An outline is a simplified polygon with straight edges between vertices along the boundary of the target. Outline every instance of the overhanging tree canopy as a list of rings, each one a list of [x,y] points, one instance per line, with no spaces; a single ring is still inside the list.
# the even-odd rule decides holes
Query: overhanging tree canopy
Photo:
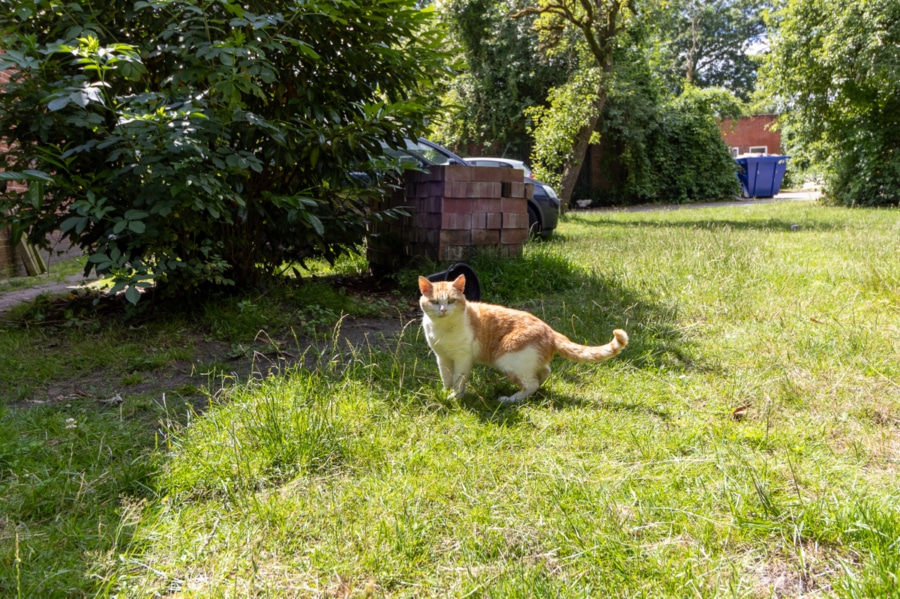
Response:
[[[763,73],[765,86],[778,102],[790,151],[796,161],[806,159],[825,166],[827,191],[839,202],[848,205],[897,205],[900,201],[900,4],[894,0],[871,0],[836,3],[823,0],[790,0],[773,16],[771,29],[777,32],[771,39],[771,52]]]
[[[0,98],[0,127],[12,148],[0,161],[6,177],[29,178],[40,192],[24,196],[4,193],[0,205],[10,221],[38,242],[56,228],[90,254],[90,266],[115,275],[134,301],[137,286],[165,280],[179,288],[206,282],[246,285],[286,263],[315,255],[332,257],[361,240],[369,206],[357,180],[374,180],[382,171],[370,160],[381,155],[380,141],[395,143],[424,129],[435,108],[425,92],[442,70],[440,39],[428,10],[420,10],[414,0],[250,1],[214,0],[87,1],[1,0],[0,11],[1,67],[15,69]],[[370,178],[348,176],[358,170],[369,170]]]

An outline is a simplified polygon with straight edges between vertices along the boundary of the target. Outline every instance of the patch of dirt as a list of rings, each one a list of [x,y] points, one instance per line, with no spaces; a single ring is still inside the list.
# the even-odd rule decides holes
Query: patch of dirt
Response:
[[[372,350],[393,351],[400,333],[419,318],[417,306],[400,303],[394,316],[382,318],[344,317],[331,331],[320,331],[316,338],[297,338],[287,334],[261,334],[251,342],[231,343],[211,338],[199,332],[189,334],[187,342],[193,350],[191,359],[170,362],[158,368],[136,369],[128,374],[101,369],[54,381],[48,385],[35,388],[31,395],[12,404],[20,406],[70,403],[94,400],[101,406],[117,406],[127,397],[168,394],[180,396],[201,408],[208,403],[208,396],[239,382],[280,373],[297,364],[312,369],[357,353],[365,353]],[[97,296],[79,284],[83,280],[80,276],[63,282],[42,284],[32,288],[0,292],[0,319],[10,308],[35,299],[44,294],[49,297],[42,304],[48,319],[39,324],[52,326],[64,322],[55,316],[74,306],[88,306]],[[355,295],[382,296],[394,290],[393,283],[371,277],[337,277],[329,282]],[[99,311],[109,310],[112,317],[120,313],[122,300],[104,299]]]
[[[802,597],[808,599],[828,596],[832,590],[828,577],[835,575],[835,565],[828,551],[814,543],[806,542],[803,546],[803,560],[799,559],[796,555],[772,555],[770,560],[756,562],[749,573],[749,579],[753,581],[759,596],[784,598]]]
[[[298,364],[311,370],[346,355],[374,350],[391,351],[404,327],[415,326],[414,320],[402,316],[395,318],[344,318],[332,336],[326,341],[308,338],[302,338],[288,342],[259,339],[254,343],[234,344],[197,337],[193,340],[194,354],[192,361],[180,360],[152,370],[137,372],[133,375],[134,383],[123,383],[120,376],[110,377],[110,373],[102,371],[88,373],[71,380],[54,382],[33,396],[17,403],[21,405],[32,405],[67,402],[75,400],[94,399],[101,405],[114,406],[122,402],[124,397],[151,394],[177,394],[203,402],[207,396],[201,389],[207,390],[212,394],[235,383],[254,378],[264,378]]]

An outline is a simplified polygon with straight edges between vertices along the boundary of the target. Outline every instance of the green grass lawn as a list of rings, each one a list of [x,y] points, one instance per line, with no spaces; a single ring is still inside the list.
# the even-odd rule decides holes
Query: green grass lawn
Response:
[[[675,211],[575,213],[566,217],[552,241],[530,244],[519,261],[474,257],[485,300],[530,310],[576,341],[602,344],[618,326],[627,330],[632,342],[622,355],[600,366],[553,361],[554,374],[536,396],[516,407],[495,401],[512,390],[498,373],[477,369],[467,396],[448,400],[417,323],[379,344],[329,351],[316,370],[285,364],[270,378],[212,377],[162,393],[151,384],[171,364],[190,361],[204,338],[231,345],[252,342],[260,328],[290,346],[292,324],[329,325],[340,313],[389,315],[416,298],[415,271],[398,274],[399,296],[372,302],[324,291],[292,291],[197,308],[192,314],[133,323],[101,322],[76,314],[58,325],[10,325],[0,336],[0,414],[0,595],[14,597],[774,597],[890,597],[900,590],[900,212],[849,210],[799,202]],[[30,400],[64,380],[88,376],[96,391],[37,404]],[[97,401],[106,388],[119,390],[120,402]],[[195,367],[228,373],[226,360]]]

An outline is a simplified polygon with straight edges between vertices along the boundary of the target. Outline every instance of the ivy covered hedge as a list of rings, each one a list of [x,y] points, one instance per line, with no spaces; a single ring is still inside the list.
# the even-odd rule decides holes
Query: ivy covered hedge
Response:
[[[632,86],[612,93],[605,108],[601,136],[600,178],[604,181],[603,190],[579,189],[575,197],[593,199],[596,205],[629,205],[645,203],[683,203],[715,200],[731,197],[740,192],[735,163],[720,135],[717,119],[724,114],[735,114],[740,110],[736,99],[725,90],[688,88],[680,96],[661,101],[652,97],[644,86]]]

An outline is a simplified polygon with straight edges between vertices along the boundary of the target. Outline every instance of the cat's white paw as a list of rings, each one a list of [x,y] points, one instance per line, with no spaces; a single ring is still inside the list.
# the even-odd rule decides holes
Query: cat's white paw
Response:
[[[514,395],[515,396],[503,396],[499,397],[498,401],[501,403],[509,403],[507,404],[518,403],[521,399]]]

